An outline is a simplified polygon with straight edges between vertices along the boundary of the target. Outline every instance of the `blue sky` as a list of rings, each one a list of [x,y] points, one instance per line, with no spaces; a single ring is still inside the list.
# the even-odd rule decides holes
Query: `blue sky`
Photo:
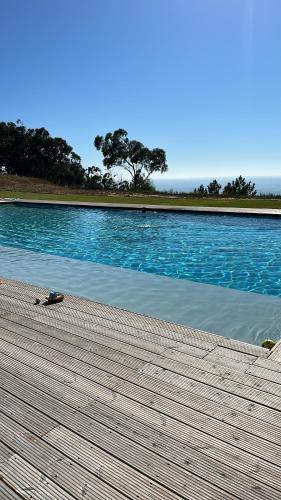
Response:
[[[1,120],[13,121],[19,118],[29,127],[45,126],[53,134],[66,138],[82,158],[84,165],[101,164],[101,157],[92,145],[94,136],[120,127],[128,130],[130,137],[141,141],[150,147],[161,147],[166,150],[169,164],[168,177],[185,177],[243,175],[276,175],[281,173],[281,0],[26,0],[0,0],[1,13],[0,22],[1,56],[0,99]]]

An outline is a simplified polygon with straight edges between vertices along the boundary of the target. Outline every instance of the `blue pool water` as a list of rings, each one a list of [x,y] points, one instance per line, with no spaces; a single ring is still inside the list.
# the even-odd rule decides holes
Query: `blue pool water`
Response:
[[[0,207],[0,246],[13,247],[75,259],[88,261],[186,280],[270,295],[281,296],[281,218],[244,217],[185,213],[144,212],[140,211],[59,207],[16,205],[8,204]]]

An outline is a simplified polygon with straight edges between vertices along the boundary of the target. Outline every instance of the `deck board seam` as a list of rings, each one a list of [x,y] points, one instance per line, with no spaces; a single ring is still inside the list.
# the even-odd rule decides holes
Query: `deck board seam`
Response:
[[[226,425],[226,427],[232,427],[237,430],[236,431],[240,429],[240,428],[237,423],[236,426],[231,422],[226,422],[222,419],[219,419],[214,416],[209,416],[208,418],[212,421],[216,422],[219,426],[222,425]],[[259,436],[258,435],[253,433],[253,429],[251,427],[250,430],[242,429],[242,432],[254,437],[255,438],[261,439],[266,443],[272,444],[272,442],[267,440],[267,438]],[[179,419],[176,413],[174,414],[167,413],[167,412],[166,408],[164,412],[163,410],[163,414],[175,420],[181,422],[185,425],[187,425],[184,421]],[[202,411],[198,410],[191,409],[191,411],[206,417],[207,414]],[[172,400],[172,406],[174,406],[174,402],[177,405],[185,407],[182,404]],[[114,385],[114,389],[113,390],[118,393],[118,389],[119,389],[118,385]],[[149,408],[151,407],[145,402],[142,402],[141,404]],[[255,417],[250,417],[255,421],[256,419],[257,421],[262,423],[264,421],[253,418]],[[36,371],[40,371],[39,368],[32,368]],[[160,398],[165,400],[165,396],[160,396],[162,397]],[[138,403],[138,399],[132,399],[132,401],[137,401]],[[79,375],[80,377],[85,378],[87,378],[82,375]],[[31,366],[27,364],[26,364],[26,366]],[[98,385],[102,385],[99,382]],[[108,387],[106,386],[102,386],[106,388]],[[77,411],[79,411],[79,408],[77,408]],[[119,394],[123,395],[122,392]],[[186,408],[189,410],[189,407]],[[39,373],[43,373],[45,372],[41,372]],[[129,396],[125,396],[126,398]],[[87,379],[90,380],[91,382],[91,379]],[[155,409],[154,407],[151,408]],[[55,377],[54,380],[56,380]],[[245,416],[244,413],[243,416]],[[204,429],[203,432],[205,432]],[[30,384],[33,385],[35,384]]]
[[[178,370],[183,369],[187,369],[188,366],[191,371],[193,370],[196,371],[196,370],[205,371],[204,369],[199,366],[192,366],[191,364],[171,358],[167,358],[166,360],[163,360],[163,356],[159,353],[146,350],[148,349],[141,349],[137,347],[136,350],[143,350],[151,354],[154,358],[151,362],[159,362],[158,365],[164,367],[162,363],[166,363],[165,368],[172,371],[176,373],[182,373],[182,371],[178,371],[176,369],[178,366]],[[90,339],[74,333],[70,331],[64,330],[61,328],[55,328],[63,333],[67,333],[67,335],[74,338],[81,339],[88,343],[92,343],[97,346],[103,346],[105,350],[110,350],[117,353],[118,349],[116,347],[105,345],[100,342]],[[29,329],[44,335],[51,337],[48,333],[39,328],[37,329],[35,325],[29,327],[24,325],[20,322],[15,321],[8,318],[3,318],[6,319],[12,323],[20,325],[27,329]],[[234,383],[234,385],[238,383],[243,386],[248,387],[254,391],[256,390],[260,392],[265,392],[269,394],[271,393],[269,391],[265,391],[256,387],[252,387],[248,383],[243,384],[243,379],[238,382],[234,380],[230,376],[226,378]],[[123,356],[141,360],[142,361],[149,362],[149,360],[142,359],[142,357],[132,352],[130,353],[126,352],[122,353]],[[214,378],[222,376],[211,372],[210,376]],[[65,340],[61,340],[71,345],[75,345],[69,340]],[[79,349],[83,349],[87,351],[88,350],[84,347],[79,346]],[[102,338],[107,338],[104,334],[100,334]],[[106,355],[99,353],[99,356],[102,356],[106,358]],[[129,345],[135,350],[135,346],[132,344]],[[116,363],[124,364],[121,362],[115,360]],[[171,363],[175,364],[172,368]],[[220,365],[225,368],[225,365]],[[281,375],[280,377],[280,384],[281,382]],[[30,321],[34,321],[31,318]],[[169,367],[167,363],[171,365]],[[192,377],[196,380],[196,377]],[[36,324],[36,319],[35,322]],[[162,362],[161,360],[162,357]]]
[[[276,411],[280,411],[281,407],[281,399],[280,402],[280,408],[276,408],[276,405],[271,405],[267,402],[262,403],[261,401],[257,401],[254,397],[255,391],[258,396],[263,394],[261,390],[252,388],[248,388],[248,386],[244,386],[249,392],[252,391],[253,395],[248,394],[246,397],[245,393],[243,396],[236,392],[229,389],[224,388],[220,388],[218,384],[203,382],[191,376],[177,372],[176,370],[172,370],[168,368],[165,368],[166,373],[167,372],[171,371],[171,373],[179,374],[181,377],[185,377],[188,381],[193,381],[197,384],[199,389],[200,385],[209,386],[219,391],[223,394],[224,393],[230,394],[232,397],[236,398],[245,399],[249,401],[255,402],[255,404],[260,405],[266,408],[275,410]],[[137,372],[149,364],[152,365],[156,362],[143,362],[142,368],[138,369],[138,368],[131,367],[123,363],[117,361],[113,361],[109,359],[101,354],[99,354],[96,356],[110,361],[114,367],[114,362],[121,366]],[[80,357],[75,357],[74,353],[67,353],[63,350],[62,346],[61,349],[56,348],[55,350],[63,355],[67,356],[72,357],[77,360],[90,366],[97,366],[89,362],[91,360],[84,360]],[[43,338],[42,342],[36,338],[35,344],[40,344],[52,349],[53,348],[43,342],[44,337],[52,339],[52,337],[45,333],[40,332]],[[26,336],[22,333],[16,333],[15,335],[21,336],[26,339],[30,340],[30,337]],[[272,400],[277,400],[279,396],[270,395]],[[74,345],[66,341],[61,341],[67,345]],[[15,345],[9,338],[4,340]],[[22,347],[26,351],[31,352],[29,348]],[[186,389],[189,394],[194,394],[191,390]],[[103,370],[107,373],[111,373],[105,369]],[[81,346],[79,349],[84,350]],[[207,397],[208,400],[209,398],[212,402],[212,399]],[[0,335],[1,333],[1,326],[0,328]],[[8,327],[7,326],[7,330],[10,331]],[[85,350],[86,353],[90,351]],[[138,357],[134,359],[139,359]],[[233,381],[233,386],[235,383]],[[135,357],[131,356],[133,358]],[[215,378],[215,376],[212,377]]]
[[[14,456],[18,456],[20,457],[33,468],[36,468],[40,473],[49,478],[50,482],[56,485],[60,489],[64,491],[70,498],[79,499],[81,498],[79,494],[72,495],[68,490],[59,483],[57,475],[52,475],[48,470],[57,462],[57,458],[47,464],[47,467],[43,469],[41,465],[39,469],[39,467],[30,461],[30,457],[29,459],[25,457],[24,451],[21,449],[17,451],[14,451]],[[58,455],[62,456],[62,462],[64,458],[65,459],[72,461],[69,457],[62,453],[35,434],[32,435],[36,438],[34,442],[40,444],[41,442],[45,444],[49,450],[53,449]],[[91,474],[92,477],[97,479],[109,487],[112,490],[119,494],[119,498],[130,500],[131,499],[127,495],[123,494],[115,488],[111,486],[106,482],[102,480],[95,475]],[[11,417],[4,414],[0,412],[0,415],[3,415],[7,420],[15,423],[18,428],[24,429],[31,433],[29,429],[15,421]],[[88,471],[77,462],[76,461],[76,465],[83,471],[90,474]],[[12,449],[12,443],[6,446]]]
[[[92,417],[91,416],[91,418],[92,418]]]
[[[169,404],[175,405],[180,405],[181,407],[190,409],[192,411],[198,412],[202,414],[206,414],[203,411],[197,408],[196,409],[189,406],[181,401],[178,401],[175,397],[167,396],[160,394],[156,389],[144,387],[136,382],[128,381],[126,378],[116,375],[113,376],[117,379],[113,390],[118,393],[118,389],[122,382],[127,382],[131,385],[145,389],[156,396],[159,397],[159,396],[165,400],[169,401]],[[276,425],[273,423],[254,415],[250,415],[240,410],[234,410],[242,417],[248,416],[253,422],[268,422],[268,425]],[[220,402],[201,396],[201,398],[205,399],[210,402],[209,405],[219,408],[226,408],[230,410],[233,410],[232,406],[225,405],[224,403]],[[29,352],[34,356],[43,359],[41,360],[47,359],[38,354],[34,353],[28,349],[26,349],[23,347],[19,347],[12,342],[4,341],[16,347],[17,349]],[[91,381],[93,380],[87,376],[87,372],[83,375],[77,371],[70,368],[63,368],[74,373],[79,374],[79,376],[88,380]],[[186,393],[190,396],[194,396],[194,393],[187,390]],[[237,428],[237,424],[228,422],[226,423]],[[100,368],[99,369],[112,376],[112,373]],[[218,419],[212,415],[212,418],[218,421],[222,421],[222,417]],[[60,368],[60,364],[54,360],[52,362]],[[170,384],[165,383],[166,388],[168,392]],[[61,353],[64,357],[70,357],[67,354]],[[80,360],[76,360],[84,364],[88,364]],[[259,405],[258,402],[254,404]],[[265,405],[264,408],[268,408]],[[170,389],[174,386],[171,386],[170,388]],[[196,396],[199,397],[199,395]]]
[[[160,482],[160,478],[158,479],[152,478],[153,474],[147,474],[139,469],[135,466],[130,464],[113,454],[111,454],[103,448],[99,446],[96,446],[107,455],[112,457],[117,463],[118,461],[133,471],[139,476],[145,478],[150,482],[154,483],[162,489],[166,490],[179,500],[181,498],[188,498],[182,491],[182,494],[173,487],[173,485],[169,486]],[[99,476],[91,473],[88,469],[74,458],[67,455],[62,451],[58,450],[53,444],[50,444],[48,440],[43,439],[35,434],[33,435],[38,438],[38,442],[43,441],[49,447],[57,451],[67,459],[73,461],[83,469],[99,479],[111,488],[116,490],[126,498],[131,499],[134,497],[128,495],[119,489],[119,490],[106,480],[103,477],[99,478]],[[227,497],[232,499],[233,497],[221,487],[215,485],[207,480],[202,479],[201,477],[194,474],[171,462],[176,472],[179,469],[178,473],[186,474],[190,479],[195,478],[201,482],[203,482],[207,487],[209,486],[219,493],[226,493]],[[27,430],[29,432],[31,431],[21,424],[15,422],[17,426]],[[154,453],[159,458],[165,463],[170,461]],[[69,428],[68,428],[70,432],[79,436],[83,439],[85,438]],[[149,454],[153,453],[149,450],[143,447]],[[64,427],[67,429],[62,423],[57,427]],[[23,457],[20,452],[14,452]],[[5,418],[12,420],[9,416]],[[89,444],[93,442],[88,439]],[[45,469],[44,474],[48,475]],[[137,447],[141,446],[136,443]],[[53,478],[49,476],[52,481]],[[49,464],[48,467],[53,464]]]
[[[245,475],[248,479],[251,478],[249,475],[243,473],[243,475]],[[207,479],[207,483],[208,482],[212,485],[214,484],[212,483]],[[76,434],[77,434],[77,432],[73,430],[70,431],[73,432]],[[281,491],[279,490],[278,489],[277,487],[277,490],[278,491]],[[196,474],[193,475],[196,477]],[[61,424],[62,426],[64,425],[62,424]],[[239,498],[241,498],[240,495]],[[234,468],[233,470],[235,470]],[[200,477],[199,475],[198,477]],[[273,489],[275,489],[274,487]],[[79,433],[78,434],[79,436]]]
[[[49,326],[51,330],[62,332],[80,339],[93,342],[105,347],[113,348],[114,350],[118,349],[107,344],[113,342],[117,342],[117,345],[125,346],[125,354],[133,355],[130,353],[126,352],[127,346],[143,352],[151,353],[151,355],[156,355],[162,358],[161,347],[160,352],[156,344],[152,344],[155,347],[145,348],[134,345],[101,332],[87,329],[88,334],[82,335],[79,328],[79,334],[73,332],[74,326],[65,324],[63,325],[56,323],[56,327],[52,326],[53,321],[46,316],[44,323],[38,321],[38,319],[34,319],[30,313],[29,316],[17,315],[19,321],[15,321],[11,316],[16,316],[8,311],[4,318],[14,323],[46,334],[45,329]],[[237,380],[238,370],[232,367],[230,371],[225,364],[219,365],[224,371],[217,373],[209,368],[214,366],[214,362],[206,360],[209,364],[208,368],[200,366],[200,361],[206,359],[195,357],[187,353],[183,353],[184,357],[187,356],[187,359],[182,359],[178,360],[172,357],[167,357],[167,362],[177,362],[183,364],[185,368],[196,369],[225,378],[254,389],[257,389],[267,394],[280,395],[277,389],[278,384],[277,380],[273,382],[266,379],[262,379],[251,373],[247,373],[247,368],[244,374],[248,376],[248,380],[244,377]],[[164,348],[164,356],[167,352],[171,355],[172,348],[167,348]],[[92,339],[88,336],[93,332],[99,339]],[[267,385],[267,388],[259,387],[259,381]],[[23,323],[26,321],[32,322],[33,326],[31,327]],[[141,356],[134,356],[141,359]],[[194,359],[196,363],[190,361]],[[280,384],[281,382],[281,374],[280,376]]]
[[[47,436],[53,429],[49,431],[42,436],[39,436],[40,440],[42,438],[44,441],[44,436]],[[80,436],[80,434],[75,431],[70,429],[70,432],[72,432],[77,435]],[[68,428],[63,425],[62,423],[57,426],[56,427],[56,428],[61,427],[63,427]],[[211,485],[215,485],[207,479],[206,481],[210,483]],[[192,475],[196,476],[194,477],[198,477],[200,478],[202,476],[197,476],[196,473]],[[251,477],[246,474],[243,474],[247,477],[249,478]],[[110,455],[109,451],[108,453],[107,451],[106,453]],[[115,458],[116,458],[113,454],[112,456]],[[94,446],[98,446],[98,447],[100,446],[96,445]],[[117,459],[115,460],[119,460],[121,459]],[[29,430],[28,427],[27,430]],[[125,464],[127,463],[125,462],[124,462]],[[279,491],[278,488],[277,491]],[[22,425],[21,423],[20,425]],[[84,437],[83,439],[85,439]],[[91,442],[90,440],[89,442]],[[102,447],[101,449],[103,449]],[[157,453],[156,451],[155,453]],[[233,470],[235,470],[234,468]]]

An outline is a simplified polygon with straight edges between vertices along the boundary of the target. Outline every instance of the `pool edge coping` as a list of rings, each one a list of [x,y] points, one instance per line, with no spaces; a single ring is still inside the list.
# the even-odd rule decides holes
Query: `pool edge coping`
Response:
[[[27,204],[42,205],[65,206],[85,208],[98,208],[134,210],[160,211],[169,212],[193,212],[216,214],[242,215],[269,216],[274,216],[281,217],[281,209],[269,209],[249,208],[227,207],[211,207],[168,205],[155,205],[138,203],[138,204],[115,203],[93,202],[63,201],[65,200],[35,200],[12,198],[8,199],[0,199],[1,204]]]

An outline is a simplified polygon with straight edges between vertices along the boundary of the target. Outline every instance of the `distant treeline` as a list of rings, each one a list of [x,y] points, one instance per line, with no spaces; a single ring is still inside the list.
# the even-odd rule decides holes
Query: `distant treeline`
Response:
[[[212,196],[233,197],[252,197],[256,196],[257,192],[255,188],[255,184],[250,181],[248,182],[241,175],[232,181],[227,183],[222,190],[222,185],[215,179],[206,187],[202,184],[193,191],[195,195],[204,197],[208,196]]]
[[[149,149],[140,142],[135,140],[130,140],[126,131],[122,129],[118,129],[103,136],[96,136],[94,143],[95,148],[102,153],[104,170],[96,166],[84,169],[81,163],[81,158],[65,140],[59,137],[52,137],[44,127],[34,129],[25,127],[21,121],[14,122],[0,122],[0,171],[13,175],[41,178],[63,186],[74,186],[87,189],[104,190],[124,190],[137,192],[156,193],[156,189],[150,179],[151,174],[156,172],[165,173],[168,169],[165,150],[159,148]],[[256,196],[255,184],[240,176],[222,187],[215,178],[206,188],[202,183],[191,195],[195,197],[217,196],[230,197],[252,197]],[[118,168],[119,175],[111,172],[114,167]],[[122,180],[122,172],[125,172],[126,180]]]

